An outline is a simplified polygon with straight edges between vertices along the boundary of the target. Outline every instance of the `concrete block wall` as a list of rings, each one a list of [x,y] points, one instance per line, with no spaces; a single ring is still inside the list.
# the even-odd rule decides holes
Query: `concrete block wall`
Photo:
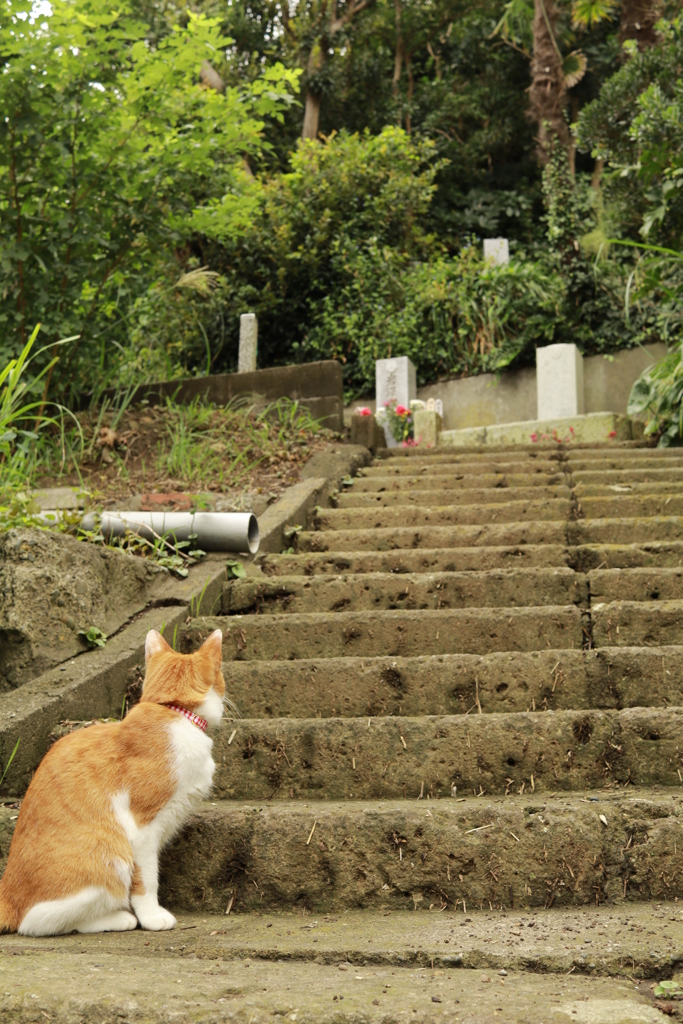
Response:
[[[536,371],[534,366],[495,374],[487,374],[435,383],[418,389],[417,397],[422,400],[441,398],[444,408],[444,429],[449,430],[537,419]],[[666,354],[666,345],[657,343],[643,348],[639,347],[614,353],[609,356],[596,355],[584,358],[584,413],[612,412],[624,415],[632,385],[643,370]],[[345,409],[345,422],[349,423],[353,409],[358,405],[365,405],[374,410],[374,396],[357,400]]]
[[[235,374],[222,374],[160,383],[140,385],[133,397],[133,406],[144,398],[152,404],[158,404],[167,396],[175,395],[177,402],[189,402],[199,394],[219,405],[224,405],[237,396],[253,397],[257,404],[265,405],[284,397],[297,400],[327,427],[333,430],[343,430],[343,381],[341,365],[333,359],[305,364],[277,367]]]

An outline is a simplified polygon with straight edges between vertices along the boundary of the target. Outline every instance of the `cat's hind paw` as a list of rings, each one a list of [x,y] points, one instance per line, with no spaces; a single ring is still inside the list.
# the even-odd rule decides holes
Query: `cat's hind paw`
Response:
[[[89,934],[107,931],[121,931],[132,930],[137,927],[137,918],[128,911],[122,910],[88,921],[84,921],[77,925],[77,931],[83,934]]]
[[[170,912],[159,906],[155,910],[151,910],[138,916],[141,927],[146,930],[152,930],[156,931],[172,929],[176,924],[176,919]]]

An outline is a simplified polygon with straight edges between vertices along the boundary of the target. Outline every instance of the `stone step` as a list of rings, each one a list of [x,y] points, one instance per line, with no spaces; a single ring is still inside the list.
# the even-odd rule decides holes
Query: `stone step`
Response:
[[[547,650],[481,654],[431,655],[408,657],[351,657],[295,660],[232,661],[225,673],[227,689],[242,715],[248,718],[315,718],[476,714],[480,706],[484,714],[548,709],[561,710],[608,709],[673,705],[683,707],[683,646],[638,648],[618,647],[583,650]]]
[[[450,572],[481,571],[518,566],[531,567],[573,566],[577,571],[585,572],[607,566],[611,568],[656,567],[675,567],[683,565],[683,541],[655,542],[639,544],[588,544],[572,547],[561,544],[525,544],[514,546],[378,551],[363,551],[336,553],[270,554],[261,556],[258,562],[267,576],[381,572],[397,573],[445,571]]]
[[[423,654],[480,653],[511,650],[528,651],[549,648],[581,648],[586,638],[581,610],[573,605],[515,608],[444,609],[437,611],[395,611],[339,612],[332,614],[237,615],[223,618],[203,618],[190,623],[182,635],[189,648],[211,629],[222,628],[224,632],[223,652],[225,660],[286,660],[328,657],[372,657],[379,651],[388,656],[411,656]]]
[[[455,907],[458,900],[472,906],[541,907],[683,899],[683,878],[677,846],[681,841],[683,795],[680,789],[651,791],[628,789],[549,796],[525,793],[504,798],[380,801],[219,802],[200,811],[162,856],[160,895],[165,904],[194,911],[199,900],[204,913],[224,913],[230,899],[236,912],[304,909],[315,914],[356,909],[400,910],[418,906]]]
[[[617,544],[613,543],[599,544],[585,544],[570,548],[568,562],[578,571],[587,572],[601,567],[616,568],[659,567],[675,567],[683,565],[683,541],[655,541],[636,544]]]
[[[683,494],[660,493],[656,494],[631,495],[623,494],[608,496],[581,496],[578,502],[578,513],[587,519],[602,518],[638,518],[645,519],[655,516],[681,516],[683,512]]]
[[[408,490],[404,489],[375,492],[364,491],[356,492],[351,487],[335,497],[337,508],[363,508],[370,509],[380,506],[402,506],[409,505],[438,507],[451,505],[488,504],[511,501],[540,501],[554,499],[570,499],[571,492],[568,486],[509,487],[498,484],[484,488],[454,488],[450,490]]]
[[[569,476],[562,472],[543,474],[486,473],[466,475],[462,473],[444,473],[444,474],[387,476],[376,475],[367,477],[359,476],[342,493],[354,494],[422,491],[435,490],[461,491],[500,488],[544,488],[567,486]]]
[[[599,445],[584,444],[580,445],[563,446],[564,457],[569,461],[582,459],[597,461],[606,461],[623,459],[636,460],[648,460],[667,461],[681,457],[680,451],[673,448],[665,449],[656,447],[655,443],[648,441],[646,442],[634,442]]]
[[[333,552],[384,551],[400,549],[520,546],[530,544],[565,544],[572,546],[591,544],[644,544],[659,541],[679,541],[683,536],[683,518],[678,516],[654,516],[650,518],[610,518],[561,521],[554,520],[467,524],[452,526],[392,527],[320,531],[302,531],[297,537],[297,549],[302,552]]]
[[[683,600],[662,600],[647,602],[626,600],[604,603],[598,602],[591,604],[592,636],[595,647],[610,646],[664,646],[680,644],[683,640]]]
[[[589,584],[592,604],[619,601],[638,601],[683,600],[683,568],[659,568],[643,567],[630,569],[611,569],[595,570],[589,573]]]
[[[571,475],[574,483],[627,484],[653,482],[683,482],[683,467],[663,465],[651,468],[640,468],[636,467],[620,469],[583,469],[576,467],[571,467]]]
[[[213,747],[217,767],[213,789],[217,799],[261,800],[282,799],[316,800],[434,798],[462,796],[507,796],[514,791],[540,800],[551,793],[633,785],[680,787],[683,794],[683,707],[604,710],[405,717],[241,720],[219,731]]]
[[[573,507],[568,499],[553,498],[542,501],[510,501],[491,504],[469,504],[438,507],[434,505],[414,507],[410,506],[364,508],[317,508],[312,518],[311,527],[317,530],[349,530],[423,526],[471,525],[496,522],[519,522],[526,520],[537,522],[568,519]],[[618,499],[599,499],[585,499],[598,503],[603,502],[610,513]],[[629,503],[638,500],[630,498]]]
[[[429,609],[475,607],[507,607],[531,605],[588,605],[587,577],[570,569],[548,569],[516,569],[482,572],[413,574],[367,573],[360,581],[356,575],[325,576],[253,577],[226,582],[223,586],[222,614],[326,612],[390,609]]]
[[[634,451],[615,456],[607,455],[600,457],[588,457],[583,453],[569,454],[566,460],[566,464],[570,472],[597,471],[603,472],[612,470],[625,471],[632,469],[642,470],[672,468],[683,469],[683,457],[680,451],[671,449],[671,454],[664,458],[657,455],[656,451],[640,452]]]
[[[567,522],[549,520],[542,522],[517,522],[451,526],[393,527],[327,531],[302,531],[297,537],[297,549],[302,552],[334,551],[338,552],[379,551],[393,551],[397,549],[483,547],[493,547],[534,544],[567,544]],[[584,526],[581,538],[582,542],[601,541],[607,532],[592,523]],[[644,534],[643,540],[660,539],[656,530],[648,531],[643,527],[640,532]],[[665,535],[662,539],[674,539],[674,525],[667,530],[661,528]],[[629,536],[629,541],[642,539]]]
[[[627,518],[581,519],[567,523],[567,541],[572,545],[594,544],[617,545],[651,543],[655,541],[680,541],[683,537],[683,518],[676,516],[653,516],[649,518]]]
[[[661,481],[612,484],[576,482],[573,487],[573,493],[579,500],[586,496],[607,496],[615,494],[628,495],[678,495],[683,494],[683,481]],[[544,493],[551,489],[545,488]]]
[[[106,933],[101,936],[68,935],[47,943],[15,935],[3,936],[4,995],[2,1003],[4,1019],[21,1024],[46,1020],[60,1024],[143,1021],[147,1024],[230,1020],[258,1024],[278,1018],[316,1024],[383,1024],[404,1019],[426,1024],[444,1020],[475,1024],[499,1020],[537,1024],[575,1020],[583,1024],[634,1024],[665,1019],[654,1005],[653,983],[679,970],[683,928],[680,911],[674,903],[536,910],[465,905],[440,910],[441,902],[416,901],[408,911],[350,910],[342,915],[302,915],[302,910],[244,915],[239,897],[230,914],[180,913],[175,931]]]
[[[473,475],[483,474],[522,474],[532,476],[543,476],[564,474],[563,463],[558,459],[528,459],[522,460],[510,455],[510,457],[501,457],[494,461],[486,461],[479,459],[460,460],[455,458],[448,461],[414,460],[409,462],[387,461],[376,462],[362,469],[359,474],[363,478],[369,479],[402,476],[423,476],[438,475],[443,477],[453,474]]]

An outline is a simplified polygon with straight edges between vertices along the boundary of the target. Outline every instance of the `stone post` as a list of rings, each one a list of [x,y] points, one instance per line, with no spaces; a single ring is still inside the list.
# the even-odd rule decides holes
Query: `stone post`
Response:
[[[258,328],[258,321],[256,315],[252,313],[248,313],[240,315],[240,329],[238,363],[238,374],[256,371]]]
[[[538,420],[566,418],[584,414],[583,356],[574,343],[543,346],[536,350],[537,412]]]
[[[428,407],[424,409],[417,409],[413,411],[414,431],[414,439],[421,445],[432,447],[437,447],[438,443],[439,435],[443,429],[443,420],[441,415],[433,408]]]
[[[410,403],[416,396],[416,369],[408,357],[404,357],[376,360],[376,409],[379,414],[386,402],[394,400],[399,404],[409,407]],[[387,447],[396,447],[397,443],[389,431],[388,426],[384,426]]]
[[[484,259],[494,265],[503,265],[509,263],[509,244],[507,238],[492,238],[484,240]]]

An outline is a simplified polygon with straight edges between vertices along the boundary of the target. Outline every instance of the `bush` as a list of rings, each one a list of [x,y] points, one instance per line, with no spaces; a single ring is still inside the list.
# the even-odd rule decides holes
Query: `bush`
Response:
[[[406,355],[415,363],[420,383],[442,376],[502,369],[533,348],[538,341],[551,341],[558,321],[563,293],[559,276],[549,273],[538,263],[513,261],[502,267],[485,263],[476,244],[470,245],[455,258],[440,257],[423,263],[412,263],[398,253],[372,245],[358,251],[340,254],[345,280],[341,288],[312,305],[312,324],[300,349],[305,358],[337,358],[344,364],[347,387],[354,394],[374,388],[375,359]]]

